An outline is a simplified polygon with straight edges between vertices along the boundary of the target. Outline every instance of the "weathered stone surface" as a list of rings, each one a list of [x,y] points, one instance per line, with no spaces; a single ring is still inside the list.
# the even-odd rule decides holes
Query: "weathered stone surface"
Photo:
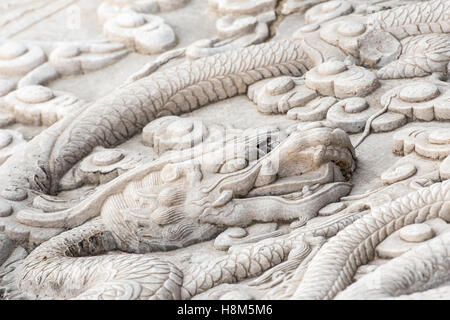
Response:
[[[450,0],[341,1],[307,0],[57,0],[7,1],[0,9],[0,298],[6,299],[383,299],[449,298],[450,194],[450,109]]]

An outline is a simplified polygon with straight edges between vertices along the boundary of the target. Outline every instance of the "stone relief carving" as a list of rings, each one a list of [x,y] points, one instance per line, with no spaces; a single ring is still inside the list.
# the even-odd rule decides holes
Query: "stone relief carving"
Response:
[[[450,0],[410,1],[238,0],[180,0],[30,1],[25,0],[3,6],[0,27],[0,285],[0,299],[448,299],[450,295],[449,212],[450,169],[450,84]],[[80,23],[75,33],[58,31],[67,12],[92,23]],[[54,36],[44,42],[39,34],[55,28]],[[194,17],[188,24],[183,16]]]

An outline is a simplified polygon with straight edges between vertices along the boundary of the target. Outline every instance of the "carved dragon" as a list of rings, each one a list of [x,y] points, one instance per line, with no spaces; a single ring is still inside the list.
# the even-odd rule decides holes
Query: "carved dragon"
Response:
[[[282,75],[300,75],[311,67],[311,63],[298,42],[284,41],[264,44],[216,55],[180,65],[173,68],[136,81],[115,91],[87,107],[80,114],[73,114],[36,137],[23,152],[19,152],[3,165],[0,173],[2,183],[7,189],[2,192],[3,197],[12,200],[25,200],[30,189],[54,195],[58,189],[58,181],[67,170],[85,156],[90,153],[95,146],[113,147],[138,133],[148,122],[165,115],[173,115],[191,111],[206,104],[244,93],[249,85],[261,79]]]
[[[72,210],[63,213],[31,214],[23,213],[19,218],[22,222],[32,225],[47,226],[49,221],[57,221],[55,226],[75,227],[101,212],[102,220],[59,235],[32,252],[25,262],[20,282],[21,288],[43,296],[79,297],[90,296],[85,287],[65,288],[49,288],[32,274],[45,266],[46,276],[53,280],[59,269],[63,277],[67,276],[62,267],[49,266],[64,257],[62,265],[68,267],[69,262],[88,263],[78,267],[89,275],[89,263],[96,268],[110,268],[110,259],[116,259],[119,265],[121,256],[90,257],[85,260],[75,257],[102,253],[116,248],[133,253],[175,248],[210,238],[226,225],[248,224],[252,221],[269,221],[264,212],[252,216],[245,204],[240,211],[239,206],[256,196],[272,213],[279,209],[280,215],[274,218],[288,221],[298,217],[298,202],[295,210],[271,198],[272,189],[268,188],[259,195],[255,189],[276,185],[275,179],[296,176],[302,172],[302,163],[279,166],[293,170],[274,178],[259,175],[263,167],[270,165],[267,156],[246,169],[215,180],[214,187],[206,192],[198,187],[182,195],[175,188],[163,189],[157,196],[152,189],[143,200],[137,201],[122,194],[143,186],[155,187],[155,182],[167,175],[169,183],[181,178],[187,186],[194,186],[202,179],[201,170],[189,163],[183,170],[180,166],[154,163],[118,178],[119,193],[111,194],[112,189],[99,190],[95,202],[84,202]],[[315,57],[316,52],[301,41],[271,42],[225,53],[183,64],[139,80],[119,89],[89,106],[81,114],[72,114],[45,131],[7,161],[0,169],[0,180],[5,188],[1,195],[9,200],[20,201],[33,194],[31,190],[51,194],[58,193],[58,182],[62,175],[97,146],[111,147],[125,141],[157,117],[188,112],[208,103],[244,93],[249,85],[259,80],[282,75],[300,75],[321,61]],[[376,245],[397,229],[405,225],[435,217],[450,221],[448,206],[450,182],[442,182],[412,193],[383,206],[376,207],[328,241],[313,259],[293,297],[298,298],[333,298],[351,283],[357,267],[373,259]],[[448,20],[450,1],[435,0],[422,4],[413,4],[370,16],[368,26],[372,27],[358,43],[362,51],[354,55],[365,62],[383,67],[377,73],[380,78],[421,76],[433,73],[448,73],[448,48],[435,41],[436,34],[449,32]],[[184,289],[183,274],[170,263],[148,258],[147,264],[164,273],[156,284],[152,282],[144,287],[128,284],[127,295],[135,297],[189,297],[197,292]],[[405,51],[389,63],[364,51],[371,37],[377,37],[380,31],[389,34],[398,42],[405,40]],[[419,65],[410,46],[421,45],[420,41],[440,50],[438,63],[430,63],[428,69],[410,72],[406,64]],[[345,146],[347,156],[321,157],[319,163],[343,163],[346,169],[353,168],[351,146]],[[169,207],[182,207],[183,214],[171,209],[165,211],[140,205],[152,203],[155,199],[169,203]],[[333,185],[332,198],[325,200],[331,203],[350,190],[348,186],[341,182]],[[302,152],[301,134],[295,134],[280,147],[294,145],[296,154]],[[189,200],[200,194],[207,200],[207,207],[194,208]],[[103,281],[112,281],[112,285],[102,287],[101,292],[110,290],[121,280],[119,271],[117,278],[113,276]],[[292,245],[284,244],[278,253],[280,263],[285,258]],[[341,44],[339,58],[350,52]],[[430,10],[437,13],[427,19],[424,13]],[[414,19],[405,18],[405,12],[414,12]],[[126,255],[138,261],[145,256]],[[340,135],[339,131],[329,131],[329,136]],[[159,221],[161,225],[154,224],[153,216]],[[262,270],[273,267],[269,262]],[[126,201],[136,201],[131,207]],[[78,245],[93,242],[93,246]],[[106,264],[96,264],[101,258]],[[408,36],[420,38],[409,41]],[[100,210],[105,207],[117,210]],[[337,192],[335,186],[343,187]],[[70,246],[71,240],[78,244]]]
[[[444,181],[411,193],[382,206],[372,208],[371,213],[353,223],[324,245],[312,261],[310,266],[292,298],[297,299],[332,299],[352,283],[356,268],[374,259],[376,246],[389,235],[404,226],[437,217],[450,221],[448,205],[450,182]],[[425,3],[401,7],[372,15],[371,22],[375,28],[388,31],[400,40],[405,39],[404,55],[398,60],[390,63],[378,71],[379,77],[409,77],[422,76],[435,72],[448,73],[448,35],[439,36],[439,33],[449,33],[449,19],[450,1],[430,1]],[[369,297],[385,298],[391,295],[398,296],[420,290],[430,289],[426,280],[431,280],[425,275],[423,279],[412,277],[402,283],[401,287],[385,285],[371,296],[368,292]],[[448,254],[445,249],[437,252],[421,255],[421,259],[438,259],[437,266],[444,269],[448,274]],[[378,273],[390,271],[401,263],[417,259],[416,252],[412,252],[399,261],[393,261],[379,269]],[[359,288],[366,287],[368,279],[353,285],[339,297],[351,297]],[[403,277],[398,269],[391,279]],[[437,55],[430,57],[431,47],[437,50]],[[442,241],[446,241],[446,237],[435,241],[439,248]],[[434,288],[436,294],[449,289]],[[436,40],[444,41],[442,50]],[[417,51],[419,42],[427,43]],[[426,12],[438,12],[432,16]],[[425,59],[425,63],[417,63],[421,59]],[[431,275],[427,269],[424,274]],[[441,284],[434,282],[434,286]]]
[[[138,80],[115,90],[108,95],[89,105],[82,112],[74,113],[48,129],[34,139],[22,150],[6,161],[0,170],[1,194],[4,198],[15,201],[22,201],[29,197],[26,205],[36,193],[58,194],[58,181],[70,168],[97,146],[110,147],[118,145],[136,134],[149,122],[161,116],[178,114],[189,112],[209,103],[245,93],[249,85],[262,79],[285,75],[300,76],[313,66],[324,61],[316,57],[321,45],[312,44],[304,39],[290,41],[272,42],[256,45],[187,62]],[[420,30],[412,35],[434,32],[447,32],[449,1],[436,0],[421,4],[416,4],[393,9],[382,14],[375,14],[367,18],[367,31],[360,37],[355,37],[359,50],[350,50],[345,44],[337,43],[329,52],[340,60],[350,53],[363,62],[370,61],[374,64],[381,60],[382,52],[367,50],[370,40],[379,38],[381,32],[387,35],[386,41],[399,41],[388,34],[398,35],[398,30],[411,29],[413,25]],[[426,18],[419,14],[413,20],[404,18],[404,10],[435,10],[433,16]],[[442,68],[447,65],[449,59],[445,50],[437,65],[431,63],[428,72],[447,72]],[[392,61],[387,67],[391,70],[402,61]],[[319,42],[331,49],[330,44],[318,38]],[[432,25],[439,29],[426,29],[423,25]],[[386,15],[395,17],[387,19]],[[18,208],[24,207],[18,203]]]
[[[188,298],[217,284],[256,275],[285,260],[295,241],[291,239],[277,240],[266,248],[264,243],[259,243],[248,252],[238,252],[237,255],[251,256],[261,266],[256,272],[250,264],[245,267],[245,272],[236,278],[225,277],[215,280],[209,285],[199,283],[199,277],[187,278],[183,291],[180,292],[182,275],[174,265],[148,257],[142,260],[136,254],[177,249],[197,242],[209,240],[228,226],[246,226],[253,222],[290,221],[298,219],[305,221],[315,216],[320,208],[349,193],[351,186],[340,172],[352,172],[355,167],[353,148],[347,135],[341,129],[313,128],[305,132],[294,132],[272,151],[245,169],[211,178],[205,175],[208,187],[203,176],[201,164],[195,161],[188,161],[164,165],[162,169],[147,171],[142,179],[132,181],[103,200],[96,198],[95,202],[100,203],[101,219],[63,233],[38,247],[25,260],[19,279],[21,289],[36,295],[63,298],[75,297],[79,298],[88,297],[99,290],[105,295],[118,286],[124,286],[132,291],[131,298],[181,298]],[[115,249],[135,254],[92,257]],[[144,273],[140,274],[122,266],[124,262],[134,266],[134,260]],[[74,218],[79,223],[91,217],[81,210]],[[313,194],[300,194],[297,190],[308,187],[308,182]],[[152,278],[160,267],[164,270],[163,278]],[[232,255],[217,264],[226,263],[240,259]],[[199,268],[204,276],[213,265]],[[124,276],[132,271],[140,281]],[[73,276],[77,270],[83,273],[83,277]],[[321,186],[312,187],[310,180],[315,177],[312,182]],[[279,163],[279,169],[272,167]],[[84,260],[78,257],[90,256]],[[139,284],[131,284],[135,280]]]
[[[100,219],[90,222],[54,237],[34,250],[20,267],[16,281],[22,293],[34,298],[85,299],[188,299],[222,283],[233,283],[248,278],[260,275],[265,271],[277,265],[280,270],[294,269],[301,264],[307,266],[310,259],[306,259],[310,251],[310,243],[322,244],[324,237],[332,236],[363,215],[363,212],[350,212],[337,218],[333,217],[315,225],[301,228],[281,237],[269,239],[234,250],[222,257],[194,265],[186,270],[182,271],[169,261],[141,254],[104,254],[118,248],[113,235]]]

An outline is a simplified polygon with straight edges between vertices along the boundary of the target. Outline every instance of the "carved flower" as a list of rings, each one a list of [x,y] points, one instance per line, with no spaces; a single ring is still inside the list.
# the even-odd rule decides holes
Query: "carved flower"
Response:
[[[396,133],[393,138],[393,152],[401,155],[410,153],[415,151],[418,154],[427,158],[442,160],[450,154],[450,130],[445,128],[436,129],[432,128],[416,128],[407,128]]]
[[[240,1],[232,0],[210,0],[209,3],[212,8],[218,11],[220,17],[216,21],[216,26],[218,37],[210,39],[203,39],[196,41],[186,48],[186,57],[193,59],[212,55],[230,50],[260,43],[267,39],[270,35],[269,23],[276,19],[276,14],[274,9],[276,1],[270,0],[266,0],[248,1],[244,0]]]
[[[370,116],[376,112],[375,108],[370,108],[367,102],[364,98],[357,97],[353,97],[341,101],[332,106],[328,111],[327,116],[327,120],[334,124],[345,131],[349,133],[357,133],[363,130],[366,123]]]
[[[151,54],[163,52],[172,47],[176,44],[176,38],[175,34],[170,26],[166,24],[162,18],[152,15],[139,13],[132,11],[128,11],[120,14],[106,21],[103,27],[103,33],[108,39],[122,43],[129,48],[143,54]]]
[[[143,157],[141,154],[128,152],[118,149],[108,149],[96,152],[85,158],[80,164],[79,169],[85,181],[93,184],[104,183],[110,181],[126,171],[135,167],[140,164]]]
[[[20,42],[8,41],[0,45],[0,76],[5,76],[6,79],[0,79],[0,96],[3,96],[17,87],[21,87],[44,83],[65,75],[81,74],[104,67],[115,62],[129,52],[122,44],[117,44],[105,43],[105,41],[85,42],[69,42],[56,44],[56,49],[52,50],[47,61],[47,57],[43,50],[38,46]]]
[[[227,38],[244,34],[252,32],[258,22],[257,18],[253,16],[235,17],[229,15],[218,19],[216,23],[216,28],[220,37]]]
[[[269,30],[266,24],[276,19],[275,11],[268,11],[255,16],[243,15],[245,16],[237,16],[229,15],[219,18],[216,23],[216,27],[219,37],[224,39],[235,37],[240,37],[244,35],[253,33],[268,36]]]
[[[450,226],[443,220],[439,218],[435,218],[422,223],[410,224],[393,233],[378,245],[376,249],[377,255],[381,258],[389,259],[397,257],[408,251],[413,249],[450,230]]]
[[[389,33],[381,30],[373,30],[367,27],[366,20],[362,17],[356,16],[352,16],[325,24],[321,28],[319,33],[321,39],[330,44],[338,47],[348,54],[360,59],[362,63],[372,66],[383,66],[395,60],[400,56],[402,49],[401,43],[393,36]]]
[[[378,82],[376,76],[370,71],[364,68],[352,65],[348,66],[343,61],[334,60],[330,60],[308,71],[305,75],[305,83],[308,88],[315,90],[322,95],[329,96],[334,96],[338,98],[347,98],[357,96],[364,96],[370,93],[378,86]]]
[[[258,111],[265,114],[278,113],[285,113],[289,110],[296,107],[305,105],[312,100],[317,97],[317,92],[306,87],[303,80],[292,77],[286,76],[260,81],[250,86],[247,95],[257,106]]]
[[[93,43],[66,43],[58,46],[49,56],[49,62],[54,69],[61,75],[70,75],[83,74],[95,70],[97,70],[112,64],[126,55],[129,51],[121,43],[95,42]]]
[[[428,121],[435,120],[450,120],[450,92],[447,88],[438,86],[430,82],[418,81],[420,82],[413,82],[393,88],[384,94],[380,100],[383,105],[388,103],[390,98],[389,110],[395,112],[403,114],[408,118]]]
[[[263,113],[287,113],[288,118],[303,121],[317,121],[325,119],[340,127],[347,132],[356,133],[362,130],[370,116],[378,110],[369,106],[365,99],[359,97],[367,94],[374,90],[378,84],[376,77],[373,73],[363,68],[352,65],[348,66],[343,62],[336,60],[330,60],[312,69],[305,74],[305,80],[286,76],[260,81],[250,86],[248,92],[249,98],[256,103],[258,110]],[[371,124],[375,131],[389,131],[406,123],[406,117],[396,114],[387,114],[380,117]],[[345,99],[338,102],[335,97]],[[319,95],[327,96],[321,98]]]
[[[200,119],[188,118],[182,118],[175,116],[167,116],[155,120],[148,124],[143,130],[142,134],[143,144],[152,147],[159,155],[170,150],[182,150],[192,148],[203,142],[207,142],[210,133],[208,129]],[[224,134],[224,129],[216,127],[212,130],[216,137],[221,139]]]
[[[10,93],[4,98],[3,107],[14,115],[16,121],[21,123],[37,125],[51,125],[62,118],[69,113],[82,107],[84,102],[72,95],[64,92],[54,91],[46,87],[37,85],[26,86]]]
[[[0,75],[11,77],[25,75],[32,70],[46,61],[46,55],[40,47],[36,46],[29,46],[19,42],[11,41],[7,41],[0,46]]]
[[[363,131],[367,122],[371,116],[378,112],[380,109],[369,105],[365,98],[353,97],[342,100],[333,105],[328,111],[327,116],[327,120],[345,131],[349,133],[357,133]],[[375,132],[382,132],[391,131],[407,123],[407,121],[404,115],[393,113],[384,113],[373,120],[371,124],[371,129]]]
[[[294,120],[307,121],[319,121],[325,119],[329,110],[331,106],[335,104],[337,100],[333,97],[317,97],[303,106],[295,107],[291,109],[287,112],[287,117]]]
[[[271,126],[243,130],[228,128],[218,124],[211,123],[205,124],[202,120],[194,118],[183,118],[175,116],[167,116],[154,120],[144,128],[142,134],[143,144],[153,148],[159,155],[169,152],[172,160],[182,161],[196,159],[201,163],[202,169],[208,172],[217,172],[224,173],[233,172],[244,168],[251,162],[261,157],[277,145],[282,135],[277,127]]]
[[[219,18],[216,22],[216,26],[218,37],[210,39],[203,39],[196,41],[186,48],[186,57],[193,59],[208,56],[237,48],[244,47],[255,44],[260,43],[269,37],[270,33],[268,24],[276,19],[275,11],[271,10],[254,16],[245,15],[241,16],[229,15]]]
[[[347,18],[346,20],[342,20],[328,24],[322,27],[320,31],[320,35],[321,39],[334,46],[340,47],[344,51],[354,56],[358,56],[358,38],[366,32],[366,28],[365,24],[359,21],[354,18]]]

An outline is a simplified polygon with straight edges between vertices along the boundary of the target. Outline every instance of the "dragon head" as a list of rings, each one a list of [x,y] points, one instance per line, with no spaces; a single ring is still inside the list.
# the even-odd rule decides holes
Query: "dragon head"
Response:
[[[324,206],[349,193],[351,186],[346,180],[350,179],[350,174],[355,168],[355,155],[353,147],[347,134],[340,129],[320,127],[302,131],[295,131],[271,151],[245,168],[237,171],[225,174],[205,172],[198,160],[166,164],[162,169],[149,173],[142,181],[130,183],[122,193],[110,196],[105,202],[102,209],[102,216],[108,229],[112,232],[120,248],[130,252],[145,252],[176,249],[193,243],[208,240],[228,226],[245,226],[257,221],[283,221],[288,222],[302,217],[308,219],[313,217]]]

